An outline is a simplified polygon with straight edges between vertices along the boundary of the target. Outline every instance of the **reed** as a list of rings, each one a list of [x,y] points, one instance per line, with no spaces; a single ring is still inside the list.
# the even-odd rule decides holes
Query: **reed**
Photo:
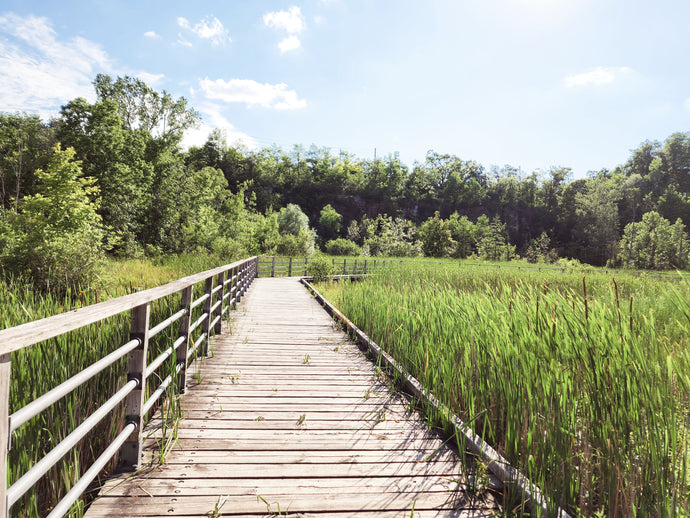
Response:
[[[410,263],[383,272],[360,283],[343,283],[327,292],[346,315],[475,430],[543,490],[553,504],[577,516],[686,516],[690,497],[688,454],[690,375],[688,340],[690,325],[690,288],[687,282],[673,283],[632,276],[551,272],[483,271]]]

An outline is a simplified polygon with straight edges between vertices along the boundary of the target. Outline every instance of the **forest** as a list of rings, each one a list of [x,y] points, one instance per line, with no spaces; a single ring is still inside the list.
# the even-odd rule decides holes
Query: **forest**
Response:
[[[215,130],[201,147],[182,148],[183,132],[199,123],[201,117],[184,98],[156,91],[137,78],[98,75],[94,81],[95,103],[79,97],[65,104],[55,118],[45,122],[36,115],[0,113],[0,265],[6,277],[31,279],[38,288],[63,290],[92,282],[105,255],[125,258],[206,251],[229,259],[254,254],[305,255],[318,249],[333,255],[427,256],[546,262],[568,259],[592,265],[656,270],[688,267],[690,245],[687,228],[690,223],[690,133],[674,133],[661,142],[647,140],[631,151],[627,162],[615,168],[589,172],[585,178],[573,179],[570,168],[558,167],[528,173],[509,165],[486,168],[473,160],[429,150],[423,162],[404,165],[396,154],[371,160],[325,148],[296,145],[288,151],[276,146],[254,150],[227,143],[221,131]]]

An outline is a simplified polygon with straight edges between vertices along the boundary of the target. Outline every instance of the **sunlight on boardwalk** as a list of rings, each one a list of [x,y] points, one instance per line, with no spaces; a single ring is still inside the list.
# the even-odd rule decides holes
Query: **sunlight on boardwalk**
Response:
[[[469,517],[493,516],[497,509],[490,491],[464,492],[465,482],[457,456],[409,410],[405,399],[392,394],[373,366],[334,324],[328,315],[295,279],[256,279],[233,317],[232,332],[221,335],[213,342],[214,356],[203,363],[199,376],[189,375],[193,383],[183,398],[184,413],[175,442],[162,465],[147,466],[135,476],[124,475],[109,482],[87,514],[88,518],[125,516],[268,516],[288,513],[294,516],[410,516],[412,508],[416,517],[448,516]],[[161,434],[159,423],[153,423],[146,453],[155,457]]]

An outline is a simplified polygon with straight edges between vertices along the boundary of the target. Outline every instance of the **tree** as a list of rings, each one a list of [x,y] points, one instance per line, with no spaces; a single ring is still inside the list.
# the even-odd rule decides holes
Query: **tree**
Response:
[[[35,186],[34,170],[46,166],[52,154],[51,148],[54,142],[54,137],[52,128],[42,123],[39,117],[35,115],[13,115],[0,113],[0,207],[11,208],[16,211],[19,198],[25,195],[33,194]]]
[[[427,219],[422,225],[419,230],[419,234],[422,242],[422,250],[426,256],[437,257],[444,257],[451,251],[453,243],[451,237],[451,233],[447,221],[440,218],[438,210],[432,218]]]
[[[600,174],[588,182],[586,191],[577,194],[575,200],[577,221],[575,227],[575,231],[583,246],[581,253],[585,261],[597,265],[604,265],[609,260],[614,258],[619,234],[618,228],[619,222],[617,200],[618,193],[614,188],[614,184],[604,175]]]
[[[457,258],[465,258],[471,255],[475,250],[477,239],[477,231],[475,225],[465,216],[460,217],[456,211],[449,218],[448,223],[448,227],[451,233],[451,237],[454,242],[454,246],[451,254]]]
[[[131,131],[124,128],[114,101],[108,99],[91,105],[84,98],[78,98],[63,106],[57,125],[57,136],[62,144],[75,148],[77,158],[81,161],[84,175],[97,178],[103,200],[99,209],[113,252],[125,256],[135,256],[141,253],[141,243],[145,232],[144,226],[147,211],[151,201],[150,194],[153,182],[153,164],[146,160],[147,146],[151,136],[142,131]]]
[[[619,243],[619,256],[623,266],[645,269],[667,269],[673,267],[682,268],[688,265],[688,238],[685,227],[680,219],[672,226],[670,222],[653,210],[644,214],[641,222],[628,224]]]
[[[315,242],[315,232],[309,226],[309,221],[307,216],[302,211],[298,205],[292,204],[288,204],[288,206],[280,210],[277,217],[278,227],[281,236],[277,246],[278,253],[282,255],[309,255],[314,252]]]
[[[182,96],[175,101],[170,94],[164,91],[160,93],[155,91],[140,79],[127,76],[119,77],[114,81],[110,76],[103,74],[98,74],[94,82],[96,93],[100,101],[110,100],[117,105],[118,113],[125,129],[133,131],[140,129],[150,134],[166,146],[176,146],[182,138],[184,130],[196,125],[200,117],[196,111],[188,106],[186,99]]]
[[[99,200],[95,179],[83,177],[79,164],[73,161],[75,153],[71,148],[62,151],[59,144],[53,148],[53,154],[45,170],[40,169],[35,172],[38,193],[21,198],[16,212],[5,211],[0,227],[0,239],[1,245],[0,262],[7,273],[18,275],[29,275],[36,287],[42,290],[65,291],[88,285],[96,275],[103,252],[101,219],[97,212]]]
[[[319,220],[319,226],[321,230],[321,236],[324,241],[336,239],[339,236],[342,222],[342,216],[329,204],[328,204],[322,208]]]
[[[477,252],[480,258],[493,261],[508,261],[515,256],[515,246],[511,245],[507,242],[505,226],[496,215],[489,223],[489,218],[485,215],[478,217],[477,226],[478,239],[477,242]]]

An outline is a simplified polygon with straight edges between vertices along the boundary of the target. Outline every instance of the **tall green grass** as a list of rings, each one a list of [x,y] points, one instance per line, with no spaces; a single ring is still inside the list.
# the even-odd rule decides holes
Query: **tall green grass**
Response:
[[[688,450],[690,375],[688,339],[690,327],[690,288],[687,283],[670,283],[623,275],[615,279],[609,276],[507,271],[481,271],[412,263],[387,271],[360,283],[343,283],[332,295],[342,311],[472,427],[544,491],[552,503],[577,516],[686,516],[690,497]]]
[[[36,292],[29,284],[16,279],[6,279],[0,282],[0,326],[6,328],[158,285],[232,261],[212,256],[203,255],[117,261],[108,261],[98,285],[61,296]],[[128,341],[130,313],[126,312],[100,322],[13,353],[10,387],[10,412],[14,412]],[[126,359],[125,357],[21,427],[13,435],[8,460],[8,483],[12,484],[124,384],[126,380]],[[12,517],[32,517],[45,516],[121,429],[124,423],[124,406],[105,419],[38,483],[29,493],[12,508]],[[179,310],[180,296],[171,296],[152,303],[151,326]],[[177,327],[173,326],[152,340],[149,346],[148,361],[152,360],[177,337]],[[173,361],[161,367],[156,375],[160,379],[165,378],[175,366]],[[72,516],[82,515],[84,502],[74,505]],[[156,388],[155,380],[150,380],[149,391]],[[204,287],[197,286],[197,297]],[[114,460],[108,469],[116,468]]]

